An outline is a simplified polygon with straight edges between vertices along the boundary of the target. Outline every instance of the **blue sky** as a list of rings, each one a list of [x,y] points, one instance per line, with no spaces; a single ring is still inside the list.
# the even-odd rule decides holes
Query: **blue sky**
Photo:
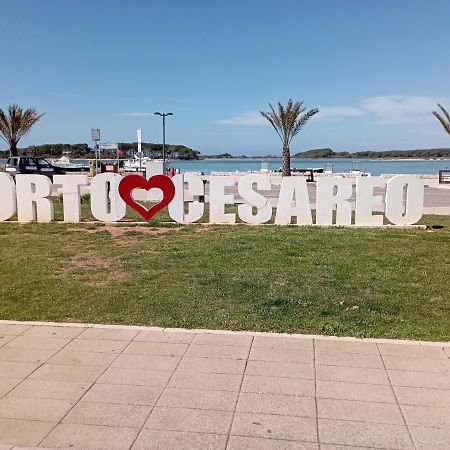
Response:
[[[175,114],[167,120],[167,142],[187,145],[204,153],[263,154],[280,152],[280,143],[274,131],[259,116],[259,110],[267,108],[267,103],[290,98],[304,100],[307,107],[318,107],[321,111],[294,140],[291,147],[292,152],[324,147],[342,150],[422,148],[449,146],[450,140],[430,113],[438,100],[450,107],[450,61],[448,54],[450,4],[448,0],[419,1],[407,0],[264,1],[156,1],[118,0],[98,1],[0,0],[0,28],[3,38],[0,78],[0,108],[15,102],[25,107],[32,106],[47,114],[20,145],[89,142],[91,128],[100,128],[104,142],[136,141],[136,129],[141,128],[144,141],[161,142],[161,124],[153,111],[170,111]]]

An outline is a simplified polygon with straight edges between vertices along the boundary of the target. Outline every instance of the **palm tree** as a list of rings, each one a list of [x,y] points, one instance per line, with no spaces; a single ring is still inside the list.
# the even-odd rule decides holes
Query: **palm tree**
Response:
[[[260,111],[263,117],[264,117],[271,123],[281,140],[283,145],[282,156],[282,176],[291,176],[290,157],[290,143],[294,136],[298,134],[303,127],[312,116],[319,112],[318,108],[314,108],[305,112],[307,110],[303,106],[303,101],[293,103],[292,99],[289,99],[285,107],[278,101],[278,110],[277,112],[269,102],[269,106],[272,111],[266,112]]]
[[[445,117],[445,119],[439,112],[433,111],[433,115],[439,120],[444,128],[449,135],[450,133],[450,115],[443,106],[438,103],[437,105]]]
[[[40,118],[45,114],[39,114],[35,109],[31,108],[24,111],[16,103],[8,107],[8,115],[0,108],[0,137],[6,141],[10,148],[10,156],[18,156],[18,151],[17,146],[20,139],[29,132],[33,125],[40,120]]]

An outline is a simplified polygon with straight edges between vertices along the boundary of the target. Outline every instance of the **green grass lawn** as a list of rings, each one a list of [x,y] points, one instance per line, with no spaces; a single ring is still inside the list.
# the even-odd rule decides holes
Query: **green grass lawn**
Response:
[[[164,210],[145,227],[122,226],[118,227],[90,224],[34,224],[0,223],[0,319],[138,324],[161,326],[292,332],[436,340],[450,340],[450,217],[425,215],[421,223],[442,226],[431,230],[408,229],[378,229],[253,226],[185,225],[167,224],[167,214]],[[56,217],[61,219],[61,204],[55,204]],[[87,204],[83,204],[84,216],[88,220]]]

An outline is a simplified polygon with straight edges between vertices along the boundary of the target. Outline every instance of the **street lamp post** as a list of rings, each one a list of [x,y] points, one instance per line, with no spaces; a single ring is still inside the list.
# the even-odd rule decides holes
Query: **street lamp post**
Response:
[[[162,117],[163,135],[163,163],[165,166],[165,118],[168,116],[170,116],[174,114],[170,112],[169,113],[165,113],[155,112],[154,114]]]

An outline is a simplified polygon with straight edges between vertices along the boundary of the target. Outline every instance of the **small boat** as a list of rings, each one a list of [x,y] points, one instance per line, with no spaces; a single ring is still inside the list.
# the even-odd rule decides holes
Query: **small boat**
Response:
[[[135,154],[132,159],[125,161],[124,166],[125,173],[126,172],[141,172],[146,170],[146,162],[148,161],[152,161],[153,159],[149,157],[145,156],[139,157],[140,156]]]
[[[360,170],[352,170],[350,173],[355,176],[358,177],[371,177],[371,173],[369,172],[364,172]]]
[[[70,158],[66,155],[63,155],[62,157],[56,160],[52,163],[53,166],[64,170],[66,172],[87,172],[91,169],[90,168],[89,164],[85,164],[81,163],[71,162]]]

